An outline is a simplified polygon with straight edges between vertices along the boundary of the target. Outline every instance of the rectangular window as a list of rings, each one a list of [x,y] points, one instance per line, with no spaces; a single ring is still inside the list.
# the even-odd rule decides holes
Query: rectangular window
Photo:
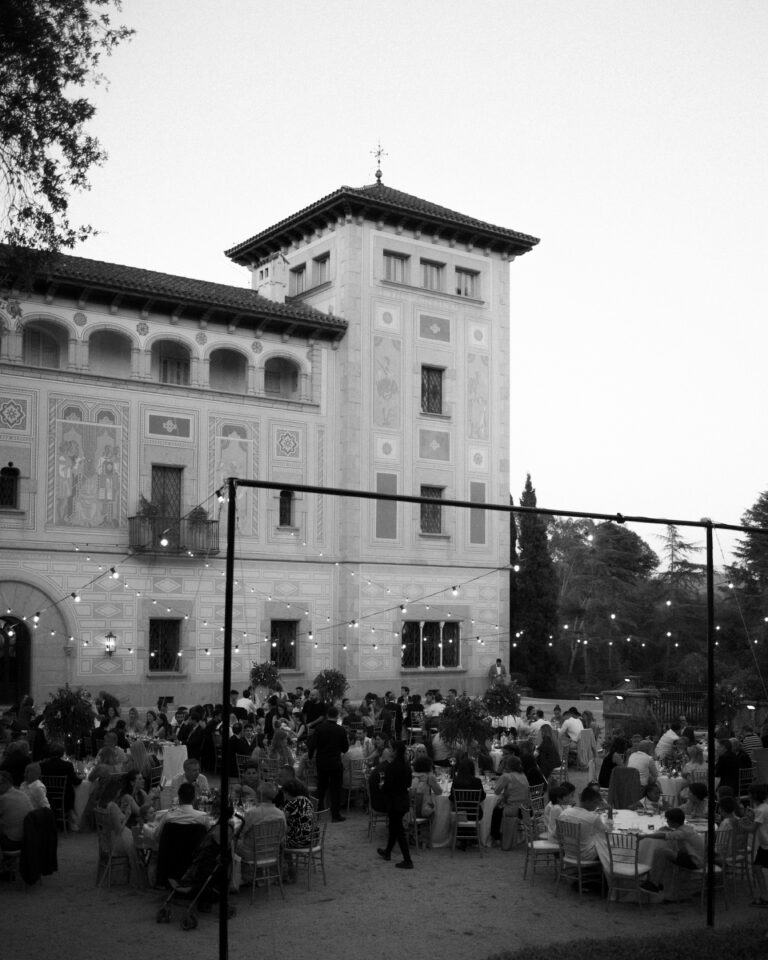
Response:
[[[442,508],[439,503],[433,504],[422,503],[420,506],[420,529],[421,533],[432,534],[438,534],[442,533]],[[428,486],[421,486],[420,496],[440,500],[443,496],[443,488]]]
[[[294,519],[294,494],[292,491],[284,490],[279,493],[279,527],[291,527],[295,526]]]
[[[421,369],[421,412],[443,414],[443,387],[444,369],[423,365]]]
[[[486,540],[486,511],[479,509],[470,509],[470,543],[475,544],[485,544]],[[485,503],[485,484],[481,482],[470,482],[470,500],[474,502]]]
[[[458,296],[477,299],[479,298],[479,272],[473,271],[457,267],[455,273],[455,281],[456,279],[455,291]]]
[[[397,536],[397,505],[396,501],[376,500],[376,524],[375,535],[377,539],[384,539],[395,540]],[[397,475],[388,473],[376,473],[376,489],[378,493],[389,494],[397,494]]]
[[[4,467],[0,470],[0,508],[13,509],[17,509],[19,504],[19,487],[20,471],[9,462],[8,466]]]
[[[306,263],[300,266],[295,268],[290,271],[289,286],[289,295],[294,296],[303,293],[307,285],[307,276]]]
[[[270,626],[271,646],[271,659],[279,669],[296,669],[297,663],[298,627],[300,621],[292,620],[271,620]]]
[[[59,346],[55,339],[46,332],[32,328],[24,329],[23,338],[23,350],[24,364],[32,366],[38,366],[57,370],[60,366],[60,353]]]
[[[420,260],[421,272],[421,286],[426,289],[438,291],[442,290],[442,281],[444,265],[440,263],[427,260]]]
[[[404,283],[408,283],[408,257],[404,255],[388,252],[384,252],[384,279],[393,282]]]
[[[330,254],[326,254],[313,260],[313,285],[319,285],[330,281]]]
[[[167,384],[184,386],[189,384],[190,368],[190,363],[188,358],[183,358],[167,356],[160,354],[159,358],[160,372],[160,382]]]
[[[401,644],[401,667],[406,668],[454,668],[460,666],[460,626],[458,622],[450,621],[406,621],[402,623]]]
[[[149,619],[149,671],[154,672],[160,671],[167,672],[179,672],[181,668],[182,653],[181,648],[181,620],[165,619]]]

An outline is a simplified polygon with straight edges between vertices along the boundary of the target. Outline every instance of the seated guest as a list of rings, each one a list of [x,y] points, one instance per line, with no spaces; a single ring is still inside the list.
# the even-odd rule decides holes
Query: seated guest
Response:
[[[715,769],[715,777],[719,778],[718,785],[726,786],[732,789],[735,796],[739,791],[739,762],[728,739],[720,739],[717,746],[717,759]]]
[[[33,810],[30,799],[18,788],[14,786],[10,773],[4,770],[0,770],[0,851],[19,851],[22,846],[24,817]]]
[[[433,761],[436,766],[446,767],[450,766],[450,761],[453,756],[453,752],[446,742],[445,744],[438,731],[432,736],[432,755]]]
[[[100,758],[88,776],[88,781],[94,784],[89,795],[84,814],[85,822],[95,808],[100,805],[102,796],[113,778],[123,773],[123,763],[118,762],[116,747],[104,746],[100,752]]]
[[[195,800],[195,789],[192,783],[184,782],[179,785],[177,796],[179,805],[158,812],[150,822],[145,825],[145,834],[153,844],[159,844],[160,836],[164,827],[167,823],[176,823],[180,824],[199,823],[210,826],[210,818],[205,812],[195,809],[193,805]]]
[[[368,785],[371,805],[374,811],[378,813],[388,813],[388,800],[382,789],[382,782],[386,763],[382,762],[373,768],[368,778]]]
[[[658,761],[665,762],[671,762],[674,756],[675,745],[681,736],[682,725],[677,721],[670,723],[670,726],[660,738],[656,746],[655,754]]]
[[[138,711],[132,706],[128,712],[125,730],[126,734],[129,739],[141,736],[145,733],[145,727],[139,717]]]
[[[708,815],[708,792],[706,784],[702,782],[691,783],[688,789],[688,798],[681,808],[685,815],[686,819],[705,819]]]
[[[131,794],[137,775],[135,772],[119,782],[111,783],[102,796],[102,805],[105,809],[110,846],[113,856],[127,856],[130,869],[130,883],[136,889],[144,889],[146,885],[145,871],[138,857],[132,832],[128,823],[135,815],[138,809]]]
[[[704,838],[685,822],[685,815],[681,808],[673,808],[665,813],[667,825],[649,836],[654,839],[666,842],[654,844],[650,857],[650,871],[648,880],[641,884],[641,888],[649,892],[663,891],[666,868],[671,864],[686,870],[696,870],[701,868],[705,856]]]
[[[165,725],[160,719],[158,714],[152,710],[148,710],[145,716],[144,732],[146,736],[152,739],[164,739],[166,734],[166,729]]]
[[[656,763],[652,756],[653,752],[653,743],[648,740],[644,740],[639,743],[636,751],[630,754],[626,764],[627,768],[632,769],[637,769],[640,777],[640,782],[643,787],[647,786],[648,782],[657,779],[659,774]]]
[[[565,823],[573,823],[581,825],[580,839],[582,860],[597,860],[597,854],[595,842],[598,835],[605,833],[606,829],[598,811],[601,801],[599,788],[587,785],[581,793],[578,806],[571,806],[564,810],[560,816],[559,821]]]
[[[559,742],[550,724],[544,722],[538,730],[540,741],[536,754],[538,766],[544,777],[548,780],[554,770],[560,766],[562,761]]]
[[[287,850],[310,847],[313,840],[313,826],[315,814],[314,804],[310,798],[306,786],[296,779],[292,779],[285,782],[282,787],[284,802],[283,810],[286,821],[286,833],[285,848]],[[289,883],[295,883],[296,877],[296,862],[294,858],[285,856],[286,870],[285,881]]]
[[[598,774],[598,782],[601,787],[606,788],[610,785],[610,776],[613,769],[618,766],[624,766],[625,762],[625,755],[629,747],[629,743],[626,738],[620,735],[615,737],[607,749]]]
[[[719,821],[718,831],[724,831],[734,829],[740,824],[740,819],[737,814],[736,807],[736,803],[733,797],[723,797],[718,803],[718,813]]]
[[[181,783],[186,781],[194,786],[197,800],[204,795],[209,794],[210,788],[206,777],[201,773],[199,760],[188,758],[183,765],[183,773],[175,777],[171,785],[171,791],[172,795],[176,794]]]
[[[235,852],[244,860],[251,856],[251,838],[257,826],[264,823],[273,821],[280,822],[285,826],[286,820],[284,812],[275,806],[274,801],[277,795],[277,788],[274,784],[267,782],[262,782],[257,789],[257,803],[247,810],[243,819],[243,824],[236,843]],[[246,870],[243,870],[243,879],[246,880]]]
[[[412,763],[412,778],[410,790],[410,794],[416,801],[415,812],[417,817],[430,816],[434,815],[434,806],[431,813],[422,809],[425,801],[429,801],[430,795],[441,796],[443,791],[433,772],[433,765],[427,754],[416,756]]]
[[[687,758],[682,767],[682,776],[687,780],[691,780],[696,776],[700,777],[707,774],[708,767],[701,748],[697,743],[688,747],[686,751]]]
[[[241,770],[239,782],[233,784],[232,791],[232,795],[235,802],[242,803],[256,800],[258,787],[260,782],[260,769],[258,760],[250,760]]]
[[[28,797],[32,805],[33,809],[50,808],[50,804],[47,797],[46,788],[41,779],[41,767],[39,763],[30,763],[25,769],[25,778],[20,787],[21,791]]]
[[[7,746],[5,754],[2,764],[0,764],[0,770],[4,770],[10,774],[14,786],[19,787],[24,780],[24,772],[31,759],[30,743],[25,739],[18,739],[10,742]]]
[[[534,756],[531,744],[527,740],[521,744],[520,758],[522,767],[522,771],[528,782],[529,786],[537,786],[546,784],[547,781]]]
[[[156,756],[147,752],[144,742],[137,739],[130,744],[129,752],[128,769],[137,771],[142,781],[141,785],[145,792],[149,792],[152,773],[163,765]]]
[[[64,759],[65,749],[64,744],[60,742],[55,742],[50,745],[49,752],[49,758],[41,763],[42,776],[65,777],[67,781],[65,786],[64,799],[64,809],[68,816],[70,829],[77,830],[79,826],[75,821],[74,815],[75,797],[75,790],[83,781],[77,774],[71,761]]]
[[[575,786],[567,780],[549,788],[549,801],[545,807],[543,815],[545,831],[545,839],[556,843],[556,822],[567,807],[572,806],[575,800]]]
[[[456,767],[456,771],[449,796],[453,798],[455,790],[472,790],[480,792],[480,802],[482,802],[486,796],[480,777],[476,776],[474,763],[471,758],[465,756],[459,760]],[[482,819],[483,813],[483,809],[480,805],[479,812],[479,818]]]
[[[661,796],[661,790],[656,782],[650,782],[645,787],[642,798],[635,807],[638,812],[653,815],[660,812]]]
[[[103,755],[105,750],[111,750],[117,758],[117,762],[122,766],[127,762],[127,755],[124,749],[118,745],[118,734],[113,730],[107,732],[104,736],[102,748],[97,755],[96,760],[97,764],[103,761]]]
[[[269,747],[268,753],[270,758],[279,760],[282,764],[289,764],[293,765],[295,761],[294,755],[291,749],[291,738],[289,726],[285,720],[276,719],[273,723],[273,732]]]

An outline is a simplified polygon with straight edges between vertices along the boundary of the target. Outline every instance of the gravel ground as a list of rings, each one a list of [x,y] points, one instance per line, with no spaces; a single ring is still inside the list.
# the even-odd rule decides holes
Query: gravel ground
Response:
[[[705,913],[699,902],[653,906],[614,904],[609,907],[595,894],[580,896],[563,884],[556,899],[551,872],[540,869],[535,885],[522,880],[524,849],[454,852],[438,849],[416,853],[414,871],[402,871],[376,857],[376,847],[384,841],[385,826],[378,827],[378,844],[367,840],[367,816],[353,810],[345,823],[329,825],[326,855],[328,886],[317,880],[309,893],[303,884],[285,887],[285,902],[274,887],[268,901],[264,887],[257,890],[253,906],[246,890],[230,899],[238,908],[229,928],[229,959],[248,960],[255,956],[281,960],[310,954],[342,960],[378,960],[413,952],[422,960],[484,960],[499,951],[546,943],[568,943],[571,960],[580,960],[574,942],[581,938],[705,929]],[[21,881],[0,884],[0,942],[3,958],[25,960],[39,956],[93,960],[181,956],[186,960],[214,960],[218,955],[218,914],[201,915],[198,930],[184,933],[179,926],[181,911],[176,908],[171,925],[158,925],[154,918],[163,898],[159,892],[138,893],[125,886],[95,890],[96,836],[85,832],[59,840],[59,872],[27,890]],[[746,884],[737,884],[738,904],[726,912],[718,899],[716,926],[741,922],[758,911],[750,908]]]

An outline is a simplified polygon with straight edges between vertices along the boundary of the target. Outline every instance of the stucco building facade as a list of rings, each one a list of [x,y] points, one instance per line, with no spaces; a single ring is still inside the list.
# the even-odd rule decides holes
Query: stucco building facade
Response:
[[[225,505],[216,494],[228,475],[284,483],[283,490],[242,489],[238,492],[232,673],[235,687],[245,686],[252,661],[277,660],[285,686],[308,685],[320,669],[334,666],[348,675],[352,697],[396,687],[483,690],[489,665],[508,652],[508,518],[506,514],[441,507],[438,499],[507,504],[509,496],[510,262],[538,242],[532,237],[479,221],[376,183],[363,188],[344,187],[226,252],[251,275],[249,290],[73,257],[7,270],[1,306],[0,463],[3,473],[0,507],[0,703],[30,691],[38,702],[65,681],[145,706],[170,696],[176,704],[221,701]],[[294,492],[291,483],[431,497],[435,504],[399,504]]]

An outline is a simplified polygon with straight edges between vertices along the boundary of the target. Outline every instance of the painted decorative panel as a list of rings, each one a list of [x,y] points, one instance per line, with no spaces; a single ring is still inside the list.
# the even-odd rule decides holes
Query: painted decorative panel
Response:
[[[467,451],[468,460],[467,465],[467,470],[471,472],[488,473],[488,449],[482,446],[470,445]]]
[[[421,338],[444,342],[451,342],[451,324],[449,319],[436,317],[423,314],[419,316],[419,335]]]
[[[374,386],[373,408],[375,425],[382,427],[396,428],[400,426],[401,413],[402,371],[402,345],[399,340],[375,335],[373,344]]]
[[[392,333],[401,333],[401,309],[399,305],[375,303],[375,327],[378,329],[388,331]]]
[[[450,434],[444,431],[426,430],[419,430],[419,456],[423,459],[446,461],[450,461]]]
[[[468,408],[467,413],[468,437],[472,439],[489,440],[489,394],[490,360],[489,356],[469,353],[467,357],[467,382],[468,386],[467,399]]]
[[[17,433],[27,433],[29,428],[29,401],[25,398],[18,397],[0,396],[0,430],[5,430]]]
[[[255,464],[259,433],[259,424],[213,417],[210,423],[212,480],[212,485],[218,487],[230,477],[252,479],[258,475]],[[239,488],[237,492],[238,518],[238,527],[241,532],[255,534],[253,526],[255,510],[252,509],[257,491],[246,488]]]
[[[490,348],[490,343],[489,328],[487,324],[472,322],[468,324],[468,341],[467,346],[470,348]]]
[[[399,462],[401,458],[401,441],[399,437],[381,436],[374,437],[374,444],[375,458],[378,460],[392,461]]]
[[[146,436],[180,439],[189,439],[193,436],[192,425],[192,419],[188,417],[159,413],[147,412]]]
[[[117,527],[125,523],[128,472],[127,468],[128,404],[81,401],[52,397],[50,401],[48,522],[57,525],[88,527]]]

